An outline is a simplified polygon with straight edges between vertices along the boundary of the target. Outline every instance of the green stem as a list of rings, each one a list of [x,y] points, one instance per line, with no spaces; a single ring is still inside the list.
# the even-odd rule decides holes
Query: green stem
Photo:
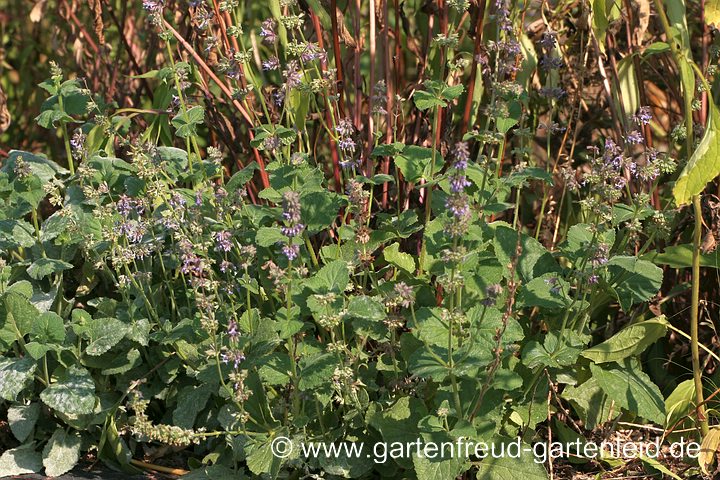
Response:
[[[431,157],[430,176],[427,182],[431,183],[434,179],[436,159],[437,139],[437,133],[440,128],[439,122],[440,118],[439,112],[439,108],[435,106],[434,113],[434,128],[432,133],[433,139]],[[425,213],[425,219],[424,224],[426,229],[430,220],[432,207],[432,196],[434,184],[426,186]],[[419,261],[419,275],[422,276],[424,269],[424,265],[426,257],[426,246],[424,234],[423,237]]]
[[[709,429],[708,419],[705,414],[704,401],[702,378],[702,368],[700,364],[699,351],[699,342],[698,335],[700,279],[700,247],[702,239],[702,211],[700,199],[700,195],[693,196],[693,203],[695,218],[693,241],[692,276],[691,305],[691,323],[690,327],[691,345],[691,352],[693,372],[693,377],[696,393],[697,415],[703,437],[707,436]]]

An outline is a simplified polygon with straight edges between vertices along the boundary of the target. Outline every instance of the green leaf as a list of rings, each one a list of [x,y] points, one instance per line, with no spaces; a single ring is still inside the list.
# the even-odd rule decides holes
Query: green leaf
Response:
[[[415,145],[407,146],[407,147],[395,157],[395,164],[400,170],[407,181],[416,183],[419,179],[424,178],[431,181],[430,175],[432,156],[432,149]],[[442,155],[436,151],[436,163],[434,171],[436,173],[441,169],[444,162]]]
[[[84,326],[75,326],[73,330],[82,335],[89,340],[85,350],[86,355],[97,356],[103,354],[109,350],[125,337],[128,331],[128,327],[122,322],[113,318],[101,318],[94,319]]]
[[[254,474],[258,476],[265,474],[270,474],[274,479],[280,470],[283,459],[273,454],[272,443],[269,441],[262,442],[256,441],[250,441],[245,444],[246,460],[248,469]]]
[[[306,391],[316,389],[328,383],[337,365],[337,357],[330,353],[324,353],[305,358],[302,362],[302,368],[298,385],[299,390]]]
[[[578,386],[569,386],[565,388],[561,397],[570,402],[573,407],[588,429],[591,430],[597,426],[611,420],[611,415],[617,413],[613,403],[599,386],[597,379],[592,377]]]
[[[108,354],[113,355],[113,359],[107,363],[103,362],[104,364],[101,373],[103,375],[118,375],[126,372],[138,366],[142,363],[140,352],[136,349],[131,349],[125,354],[120,355]]]
[[[560,309],[567,308],[572,301],[568,294],[570,287],[569,283],[561,278],[549,274],[531,280],[521,288],[518,303],[524,307],[540,307],[550,309]]]
[[[387,262],[411,274],[415,271],[416,268],[413,256],[407,253],[399,251],[400,246],[398,243],[394,243],[383,250],[383,256]]]
[[[624,311],[628,311],[632,305],[648,300],[657,294],[662,283],[663,273],[662,269],[645,260],[641,260],[633,256],[616,256],[611,258],[607,264],[611,277],[610,283],[614,288],[620,304]]]
[[[36,368],[36,363],[32,358],[12,359],[4,358],[0,357],[0,396],[6,400],[10,401],[14,401],[20,392],[24,389],[31,379]]]
[[[258,370],[259,375],[264,384],[271,385],[285,385],[289,380],[292,369],[290,357],[285,353],[275,352],[264,358],[261,365]]]
[[[668,323],[664,316],[630,325],[625,328],[606,341],[582,352],[582,355],[596,363],[604,363],[623,360],[628,357],[642,353],[644,350],[659,339],[665,336]]]
[[[546,335],[542,346],[537,340],[533,340],[527,343],[522,352],[523,363],[529,368],[534,369],[538,367],[546,367],[557,368],[572,365],[577,359],[581,351],[579,347],[563,343],[559,345],[559,338],[551,332]]]
[[[405,144],[400,142],[395,142],[390,144],[381,144],[375,147],[371,153],[371,157],[384,156],[394,156],[399,153],[405,148]]]
[[[287,242],[287,238],[283,235],[278,227],[262,227],[257,230],[255,240],[258,245],[264,247],[268,247],[274,245],[278,243],[283,243]]]
[[[33,323],[31,334],[36,341],[50,343],[61,344],[64,342],[66,335],[64,323],[62,318],[54,312],[45,312],[37,317]]]
[[[186,138],[197,134],[197,126],[203,123],[204,117],[204,111],[203,107],[197,105],[190,108],[185,112],[180,113],[173,118],[171,122],[176,129],[176,135],[182,138]]]
[[[16,475],[30,474],[39,472],[43,468],[42,457],[39,452],[34,451],[34,445],[30,443],[13,449],[6,450],[0,457],[0,471],[5,478]]]
[[[311,192],[302,196],[301,203],[301,217],[307,229],[308,233],[317,233],[332,224],[335,220],[340,209],[346,202],[346,201],[336,194],[332,192],[322,191],[320,192]]]
[[[414,442],[419,436],[418,423],[427,413],[427,408],[419,398],[405,396],[400,398],[390,407],[381,411],[378,404],[373,404],[368,410],[366,417],[367,423],[381,433],[383,441],[388,443],[399,442],[405,443]],[[407,468],[412,464],[411,459],[402,457],[394,460],[399,464]]]
[[[23,337],[31,332],[33,322],[39,314],[38,310],[34,307],[24,295],[15,291],[7,291],[0,303],[0,329],[8,332],[9,336],[13,340]]]
[[[10,220],[0,220],[0,248],[32,247],[36,243],[36,239],[34,236],[33,228],[29,223],[22,220]]]
[[[667,9],[667,14],[671,27],[673,39],[676,40],[686,57],[681,56],[680,58],[692,58],[690,40],[690,34],[688,30],[686,4],[685,0],[673,0],[662,2]],[[692,88],[689,94],[694,95]]]
[[[30,277],[36,280],[39,280],[51,274],[56,273],[73,268],[73,265],[67,262],[58,259],[40,258],[34,262],[28,267],[27,272]]]
[[[413,95],[413,99],[415,104],[418,109],[422,111],[427,110],[431,108],[438,107],[444,107],[447,105],[445,101],[429,92],[417,90]]]
[[[508,456],[488,455],[478,466],[477,480],[547,480],[548,476],[543,464],[538,462],[534,456],[532,449],[529,445],[520,444],[519,455]],[[496,446],[496,451],[500,451],[501,447]],[[507,444],[505,448],[510,448]]]
[[[8,157],[4,162],[0,171],[5,172],[14,172],[16,165],[17,159],[20,158],[29,166],[32,173],[40,178],[43,184],[49,182],[51,179],[60,175],[68,175],[69,171],[48,158],[44,155],[40,154],[35,154],[23,151],[11,150]]]
[[[621,4],[619,0],[593,0],[591,4],[592,14],[592,29],[601,51],[605,53],[605,40],[608,27],[611,22],[620,16],[620,6]]]
[[[671,471],[657,460],[657,459],[643,455],[639,455],[640,460],[647,466],[654,470],[656,470],[662,474],[670,477],[677,480],[684,480],[676,474]]]
[[[451,101],[459,97],[464,91],[464,85],[460,84],[450,86],[445,86],[442,90],[441,95],[444,100]]]
[[[665,400],[665,408],[667,415],[667,419],[665,425],[667,428],[671,428],[679,421],[693,411],[696,400],[694,380],[691,379],[681,382]]]
[[[342,293],[348,285],[350,278],[350,273],[346,262],[341,260],[335,260],[322,267],[313,277],[306,281],[307,286],[316,293],[330,293],[328,292]]]
[[[617,63],[618,75],[618,79],[620,86],[620,90],[625,116],[631,116],[636,112],[640,106],[640,96],[637,77],[633,61],[633,55],[628,55]]]
[[[663,253],[659,253],[655,251],[647,253],[641,257],[644,260],[650,261],[658,265],[667,265],[673,268],[689,268],[692,266],[693,244],[683,244],[681,245],[669,246],[665,248]],[[718,249],[712,253],[700,254],[700,266],[720,269],[720,249]]]
[[[376,340],[382,340],[386,335],[388,330],[383,321],[387,317],[384,304],[378,299],[370,296],[361,295],[359,296],[353,296],[349,301],[346,315],[353,319],[352,324],[356,334],[369,337]]]
[[[520,234],[506,223],[496,222],[488,226],[494,230],[494,240],[493,244],[496,255],[507,275],[508,267],[516,253],[518,243],[520,239],[521,254],[517,264],[517,269],[523,281],[527,282],[546,273],[558,271],[559,266],[552,256],[542,244],[528,235]]]
[[[53,383],[40,393],[40,397],[47,406],[67,415],[83,415],[92,413],[94,409],[96,400],[95,395],[95,385],[91,376],[87,370],[81,367],[75,366],[71,366],[57,383]]]
[[[371,459],[365,456],[353,454],[351,450],[359,442],[354,438],[352,441],[338,442],[334,443],[339,447],[342,442],[345,448],[341,448],[336,452],[320,450],[317,460],[328,479],[340,477],[353,479],[356,478],[367,478],[367,474],[372,471],[375,464]]]
[[[427,457],[423,455],[413,454],[412,459],[416,475],[418,480],[454,479],[468,468],[463,458],[456,456],[449,458],[443,458],[438,450],[438,455],[433,458]],[[442,443],[437,444],[442,446]]]
[[[173,425],[186,429],[193,429],[197,414],[203,410],[214,389],[209,385],[205,384],[200,386],[191,386],[183,389],[178,396],[178,400],[177,405],[173,413]]]
[[[711,100],[708,104],[709,119],[702,139],[678,178],[673,189],[673,194],[677,204],[682,205],[690,203],[692,197],[701,193],[707,184],[720,174],[720,112],[715,104]]]
[[[641,369],[638,361],[627,361],[621,366],[598,366],[594,364],[590,364],[592,375],[606,394],[621,407],[641,417],[661,425],[665,423],[665,408],[664,401],[659,389]]]
[[[49,344],[36,342],[29,342],[24,346],[30,356],[35,360],[39,360],[44,357],[47,352],[53,350],[55,347]]]
[[[21,442],[24,442],[31,434],[39,417],[40,411],[40,405],[35,402],[25,405],[18,405],[8,408],[7,417],[10,428],[15,437]]]
[[[45,475],[51,477],[57,477],[71,470],[78,462],[80,455],[81,440],[79,436],[67,432],[62,428],[57,428],[43,450],[43,464],[45,468]]]
[[[257,163],[253,161],[237,172],[227,181],[225,187],[228,192],[234,192],[245,187],[246,184],[252,179],[255,170],[259,168]]]
[[[671,49],[669,44],[665,42],[654,42],[646,47],[643,52],[643,56],[646,57],[652,55],[668,52],[670,52]]]

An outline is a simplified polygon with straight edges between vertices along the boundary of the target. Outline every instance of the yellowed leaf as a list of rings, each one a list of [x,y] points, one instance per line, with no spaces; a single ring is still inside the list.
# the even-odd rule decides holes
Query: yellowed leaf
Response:
[[[38,23],[42,18],[46,0],[39,0],[33,7],[29,15],[30,19],[33,23]]]
[[[720,23],[720,0],[706,0],[705,5],[705,20],[707,24],[718,26]]]
[[[720,427],[715,426],[711,429],[702,441],[698,458],[699,466],[705,475],[709,475],[708,466],[711,466],[715,460],[715,455],[720,445]]]

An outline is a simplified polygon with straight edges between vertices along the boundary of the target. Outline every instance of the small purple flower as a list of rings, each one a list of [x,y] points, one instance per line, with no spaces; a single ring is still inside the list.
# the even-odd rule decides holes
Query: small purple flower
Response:
[[[409,308],[413,304],[414,300],[414,292],[412,288],[404,282],[400,282],[394,285],[394,292],[397,298],[398,304],[405,308]]]
[[[86,135],[82,131],[78,129],[70,141],[72,149],[71,155],[77,162],[84,158],[87,154],[85,147]]]
[[[221,358],[223,363],[227,364],[232,361],[234,369],[238,369],[241,362],[245,360],[245,356],[241,353],[236,351],[229,351],[221,354]],[[235,385],[237,389],[237,384],[235,384]]]
[[[544,32],[539,42],[542,47],[549,51],[555,48],[557,41],[557,35],[555,32],[549,31]]]
[[[168,205],[174,209],[184,207],[187,203],[184,197],[178,193],[176,191],[171,197],[168,201]]]
[[[556,277],[551,277],[553,278],[546,279],[544,282],[551,287],[550,289],[550,293],[554,294],[558,294],[561,290],[561,286],[558,278]]]
[[[156,12],[161,9],[164,2],[161,0],[143,0],[143,8],[148,11],[151,12]]]
[[[275,44],[277,40],[277,35],[275,31],[276,23],[274,19],[269,18],[262,22],[260,31],[259,35],[263,38],[263,42],[270,45]]]
[[[297,60],[292,60],[287,63],[286,69],[282,72],[285,79],[285,87],[289,90],[294,89],[301,85],[302,80],[302,76],[299,70],[299,66]]]
[[[291,261],[298,257],[299,253],[299,245],[283,245],[282,250],[282,252],[286,257],[289,261]]]
[[[626,141],[631,144],[642,144],[644,140],[644,138],[642,134],[637,130],[633,130],[635,131],[630,132],[626,138]]]
[[[296,224],[300,222],[301,216],[300,196],[298,192],[292,191],[288,191],[283,194],[283,218],[292,224]]]
[[[232,239],[232,233],[226,230],[215,232],[214,235],[216,245],[215,247],[217,251],[225,252],[229,252],[232,247],[231,237]]]
[[[565,90],[560,87],[541,87],[538,92],[540,96],[550,99],[559,100],[563,98],[566,94]]]
[[[303,231],[305,227],[302,223],[298,223],[291,226],[287,226],[281,227],[281,233],[288,238],[292,238],[299,235]]]
[[[228,321],[227,333],[229,337],[230,337],[231,341],[236,341],[236,340],[239,335],[238,326],[237,322],[233,319],[232,319]]]
[[[280,67],[280,63],[278,58],[276,56],[272,56],[262,63],[262,66],[265,71],[272,71],[276,70]]]
[[[186,274],[190,273],[198,276],[202,275],[204,269],[202,260],[198,256],[191,252],[187,252],[182,255],[182,264],[181,269],[182,273]]]
[[[308,62],[316,60],[319,60],[324,63],[327,59],[327,53],[316,44],[312,43],[307,43],[301,55],[301,60],[304,62]]]
[[[652,119],[652,115],[651,110],[649,106],[641,106],[638,111],[633,117],[633,120],[640,126],[648,125]]]
[[[459,142],[455,144],[454,150],[454,154],[455,160],[452,166],[456,169],[460,170],[464,170],[467,168],[470,156],[470,153],[466,142]]]
[[[459,193],[463,191],[468,186],[473,185],[467,180],[466,176],[459,173],[455,173],[449,177],[450,183],[450,188],[452,193]]]
[[[123,216],[123,217],[127,217],[130,213],[132,211],[133,203],[132,199],[126,195],[122,194],[116,203],[116,208],[119,214]]]
[[[273,152],[280,148],[281,144],[280,140],[277,136],[273,135],[265,138],[263,142],[263,147],[267,150]]]
[[[355,141],[351,138],[347,137],[348,138],[341,138],[338,142],[338,147],[342,150],[348,155],[353,155],[356,149],[356,145]]]
[[[556,70],[561,68],[565,65],[563,61],[560,57],[543,56],[540,61],[540,65],[541,69],[545,71]]]
[[[470,208],[467,195],[461,194],[457,194],[448,196],[445,203],[445,207],[456,217],[464,217],[468,215],[470,211]]]

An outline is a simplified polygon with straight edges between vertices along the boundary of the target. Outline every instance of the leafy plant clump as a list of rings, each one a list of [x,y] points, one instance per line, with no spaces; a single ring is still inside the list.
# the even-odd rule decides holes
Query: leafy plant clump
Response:
[[[0,473],[62,475],[87,457],[128,472],[147,467],[196,479],[239,478],[572,478],[574,472],[623,474],[630,459],[566,457],[537,461],[532,446],[557,440],[569,443],[604,440],[631,429],[704,442],[700,459],[682,458],[682,471],[709,474],[719,440],[715,406],[714,295],[719,289],[713,231],[720,227],[717,204],[702,192],[717,177],[716,40],[701,32],[704,56],[696,65],[685,2],[567,2],[445,1],[295,2],[145,2],[122,5],[122,17],[143,30],[139,41],[118,26],[119,2],[94,2],[88,19],[97,49],[131,59],[126,77],[101,88],[52,62],[35,121],[56,146],[7,151],[0,168],[0,411],[11,431],[0,435]],[[367,454],[374,445],[474,442],[506,446],[520,438],[521,457],[399,455],[381,462]],[[302,445],[365,444],[363,455],[305,454]],[[663,461],[642,457],[632,463],[649,473],[678,477]],[[670,93],[662,101],[650,98],[651,85],[668,81]],[[681,206],[694,202],[693,232]],[[152,54],[142,61],[133,53],[144,44]],[[293,448],[277,451],[277,439],[288,440]]]

